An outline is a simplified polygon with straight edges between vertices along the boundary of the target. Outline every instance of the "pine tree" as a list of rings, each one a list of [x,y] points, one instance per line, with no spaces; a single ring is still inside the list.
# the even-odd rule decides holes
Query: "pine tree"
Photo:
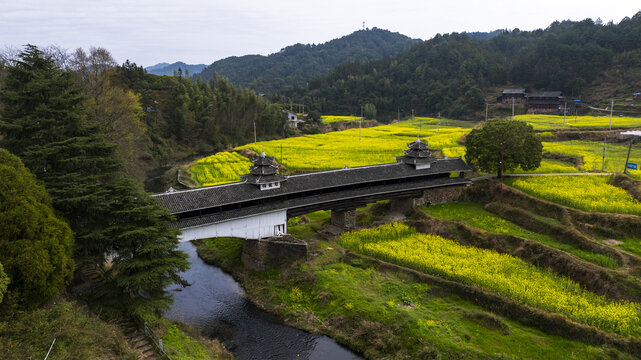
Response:
[[[28,45],[14,65],[8,68],[0,99],[3,105],[1,114],[0,131],[4,136],[0,144],[21,158],[25,164],[46,186],[53,199],[53,206],[63,214],[76,234],[75,245],[76,251],[82,258],[95,261],[101,258],[111,247],[110,241],[104,232],[110,209],[111,195],[105,187],[113,179],[120,165],[114,154],[115,146],[106,142],[94,126],[84,121],[82,103],[84,99],[79,89],[75,88],[72,76],[60,69],[35,46]]]
[[[140,189],[130,179],[122,179],[115,184],[114,191],[120,194],[119,201],[114,207],[115,222],[108,228],[108,232],[114,239],[114,250],[117,255],[113,261],[113,266],[110,271],[115,275],[115,285],[126,294],[131,302],[128,306],[138,312],[153,312],[160,314],[167,310],[172,301],[164,289],[172,283],[178,283],[185,286],[186,282],[180,278],[178,271],[185,271],[188,267],[187,255],[180,251],[176,250],[178,230],[170,226],[171,214],[166,210],[158,206],[155,201]],[[145,300],[150,298],[155,299],[152,303]]]
[[[177,250],[177,231],[170,227],[171,216],[163,210],[137,185],[125,175],[114,145],[106,141],[98,126],[86,120],[82,107],[83,97],[81,91],[75,87],[71,75],[58,68],[55,63],[34,46],[27,46],[14,65],[7,69],[4,87],[0,93],[0,101],[3,107],[0,117],[0,133],[5,136],[0,144],[14,151],[46,186],[52,197],[54,207],[64,215],[76,234],[76,254],[82,262],[104,263],[107,253],[113,260],[114,266],[109,273],[110,281],[105,286],[120,289],[125,296],[116,299],[130,311],[136,312],[149,308],[157,310],[166,307],[170,298],[163,289],[172,282],[182,282],[177,273],[189,267],[185,254]]]

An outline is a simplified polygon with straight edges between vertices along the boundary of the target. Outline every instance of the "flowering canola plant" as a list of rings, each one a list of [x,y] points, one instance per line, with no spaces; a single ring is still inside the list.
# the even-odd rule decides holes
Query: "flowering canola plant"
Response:
[[[345,233],[338,239],[341,245],[354,251],[470,285],[476,285],[531,306],[552,312],[561,313],[578,322],[594,326],[600,329],[625,335],[641,335],[640,306],[637,304],[624,301],[618,302],[611,301],[583,289],[575,282],[534,266],[512,256],[485,249],[463,246],[451,240],[437,236],[418,233],[404,224],[393,223],[370,229]]]
[[[325,116],[321,116],[321,121],[324,123],[330,123],[340,121],[357,121],[365,118],[354,116],[343,116],[323,115]]]
[[[608,176],[542,176],[540,177],[532,177],[512,179],[508,181],[510,185],[527,193],[547,200],[590,212],[602,212],[641,215],[641,202],[637,201],[623,189],[610,185]]]
[[[360,142],[359,139],[359,129],[351,129],[323,134],[317,134],[248,144],[235,148],[239,149],[248,148],[259,153],[263,148],[268,155],[273,156],[280,161],[280,153],[282,144],[283,155],[282,164],[291,171],[300,170],[326,170],[343,168],[345,166],[353,167],[395,162],[395,156],[403,155],[403,150],[407,149],[406,143],[413,142],[420,130],[421,138],[427,141],[430,148],[442,150],[444,156],[461,156],[464,152],[464,148],[458,142],[463,135],[469,133],[470,129],[455,127],[441,127],[437,130],[436,126],[426,125],[421,128],[396,124],[360,129]]]
[[[562,115],[548,115],[528,114],[526,115],[516,115],[513,119],[525,121],[533,126],[535,130],[557,129],[564,128],[609,128],[610,124],[610,117],[608,116],[566,116],[564,126],[564,120]],[[625,117],[619,117],[617,116],[612,118],[612,126],[620,128],[623,127],[641,127],[641,118]]]
[[[239,175],[243,174],[247,174],[252,163],[246,158],[237,153],[229,152],[220,152],[210,156],[206,157],[199,160],[193,165],[189,169],[193,179],[201,186],[207,186],[216,185],[240,181]]]

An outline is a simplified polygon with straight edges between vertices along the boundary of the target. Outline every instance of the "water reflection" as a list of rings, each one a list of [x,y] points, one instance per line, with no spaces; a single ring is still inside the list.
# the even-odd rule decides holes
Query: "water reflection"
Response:
[[[188,253],[192,268],[181,275],[192,285],[181,291],[174,291],[174,302],[172,308],[164,315],[169,319],[181,321],[199,329],[209,336],[221,338],[232,350],[238,360],[248,359],[301,359],[318,360],[332,359],[341,360],[362,359],[350,351],[342,347],[329,337],[312,334],[281,324],[278,319],[242,298],[244,291],[234,279],[216,267],[205,264],[197,255],[196,248],[191,242],[180,243],[180,249]],[[171,290],[182,289],[173,286]]]

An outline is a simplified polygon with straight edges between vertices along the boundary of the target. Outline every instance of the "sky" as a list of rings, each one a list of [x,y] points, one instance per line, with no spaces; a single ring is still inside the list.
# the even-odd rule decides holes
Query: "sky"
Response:
[[[281,0],[277,1],[235,0],[49,0],[0,0],[0,50],[19,47],[28,43],[40,46],[56,45],[71,51],[79,47],[87,49],[91,46],[104,47],[121,63],[128,59],[140,65],[149,66],[162,62],[211,63],[225,57],[252,54],[268,55],[294,43],[317,44],[347,35],[357,30],[375,27],[426,40],[439,33],[486,31],[518,28],[522,30],[544,29],[555,20],[582,20],[588,18],[618,22],[626,16],[631,17],[641,10],[641,2],[637,0],[582,1],[570,0],[557,1],[473,0],[458,1],[408,0],[385,1],[373,0]]]

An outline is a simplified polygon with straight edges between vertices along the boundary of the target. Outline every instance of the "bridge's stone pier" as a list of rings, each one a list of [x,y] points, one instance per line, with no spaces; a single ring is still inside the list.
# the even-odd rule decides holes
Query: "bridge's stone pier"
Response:
[[[243,243],[242,260],[244,266],[253,270],[262,271],[287,266],[298,261],[303,261],[307,260],[308,250],[308,246],[305,241],[286,235],[287,236],[274,237],[263,239],[245,239]]]
[[[333,225],[343,229],[354,229],[356,222],[356,209],[349,209],[347,210],[331,210],[331,214],[330,223]]]

